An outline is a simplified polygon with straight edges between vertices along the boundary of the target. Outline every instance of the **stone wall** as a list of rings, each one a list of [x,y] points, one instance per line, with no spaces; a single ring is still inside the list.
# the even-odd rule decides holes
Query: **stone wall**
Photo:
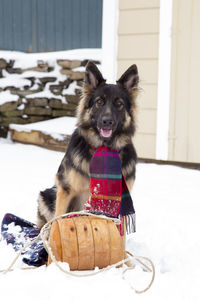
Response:
[[[75,114],[77,105],[79,101],[80,91],[84,75],[84,68],[87,63],[88,59],[82,60],[55,59],[55,61],[50,63],[40,60],[35,60],[33,67],[24,68],[19,66],[19,62],[16,67],[15,60],[0,58],[0,136],[6,136],[7,134],[9,124],[13,123],[18,124],[26,124],[62,116],[74,116]],[[101,63],[98,61],[93,61],[97,64]]]

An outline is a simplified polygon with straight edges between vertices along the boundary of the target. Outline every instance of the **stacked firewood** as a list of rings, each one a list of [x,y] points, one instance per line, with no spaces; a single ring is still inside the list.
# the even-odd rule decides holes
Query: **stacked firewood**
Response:
[[[18,124],[25,124],[49,119],[62,116],[75,116],[77,105],[79,101],[81,88],[84,76],[84,68],[88,60],[78,60],[60,59],[50,63],[45,61],[37,60],[36,59],[34,67],[23,68],[15,67],[15,60],[8,60],[4,58],[0,58],[0,136],[6,136],[9,124],[13,123]],[[95,61],[96,65],[100,63],[99,61]]]

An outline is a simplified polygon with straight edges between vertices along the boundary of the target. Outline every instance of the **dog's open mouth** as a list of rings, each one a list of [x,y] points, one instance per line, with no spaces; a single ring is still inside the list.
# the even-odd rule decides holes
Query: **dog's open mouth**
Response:
[[[112,135],[112,129],[105,129],[101,128],[100,131],[101,136],[105,138],[110,138]]]

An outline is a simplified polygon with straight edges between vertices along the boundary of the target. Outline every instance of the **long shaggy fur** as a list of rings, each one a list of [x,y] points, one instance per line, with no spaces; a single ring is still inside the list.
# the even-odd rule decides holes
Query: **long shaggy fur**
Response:
[[[119,150],[122,163],[122,171],[125,177],[129,189],[131,189],[135,178],[135,167],[137,156],[132,139],[135,132],[135,100],[137,96],[139,79],[136,65],[132,65],[120,78],[116,84],[107,84],[97,67],[90,61],[86,67],[84,86],[82,90],[82,94],[77,111],[77,127],[72,135],[66,152],[57,172],[56,179],[56,184],[53,188],[40,192],[38,200],[38,227],[43,226],[45,222],[49,220],[53,217],[71,211],[75,211],[84,209],[84,205],[89,196],[89,165],[95,148],[104,144],[114,149]]]

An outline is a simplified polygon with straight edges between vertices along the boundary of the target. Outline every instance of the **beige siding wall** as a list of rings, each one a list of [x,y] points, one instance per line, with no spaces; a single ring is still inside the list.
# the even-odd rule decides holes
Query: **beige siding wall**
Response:
[[[200,76],[200,0],[173,0],[172,40],[171,63],[171,84],[169,126],[169,137],[168,160],[177,161],[200,163],[200,98],[199,94]],[[131,64],[136,63],[139,69],[141,93],[138,99],[138,127],[135,142],[139,157],[146,158],[156,158],[156,126],[157,104],[158,68],[159,18],[159,0],[119,0],[118,54],[117,60],[118,74],[118,78]]]
[[[199,90],[200,82],[200,0],[194,0],[190,1],[186,0],[174,0],[173,13],[172,42],[172,58],[171,81],[171,94],[169,142],[169,160],[200,163],[200,94]]]
[[[137,133],[135,137],[135,143],[139,157],[146,158],[155,158],[156,140],[156,118],[157,96],[158,66],[158,52],[159,30],[159,0],[119,0],[119,16],[118,39],[118,77],[133,63],[137,64],[139,71],[141,92],[138,98],[138,104]]]

